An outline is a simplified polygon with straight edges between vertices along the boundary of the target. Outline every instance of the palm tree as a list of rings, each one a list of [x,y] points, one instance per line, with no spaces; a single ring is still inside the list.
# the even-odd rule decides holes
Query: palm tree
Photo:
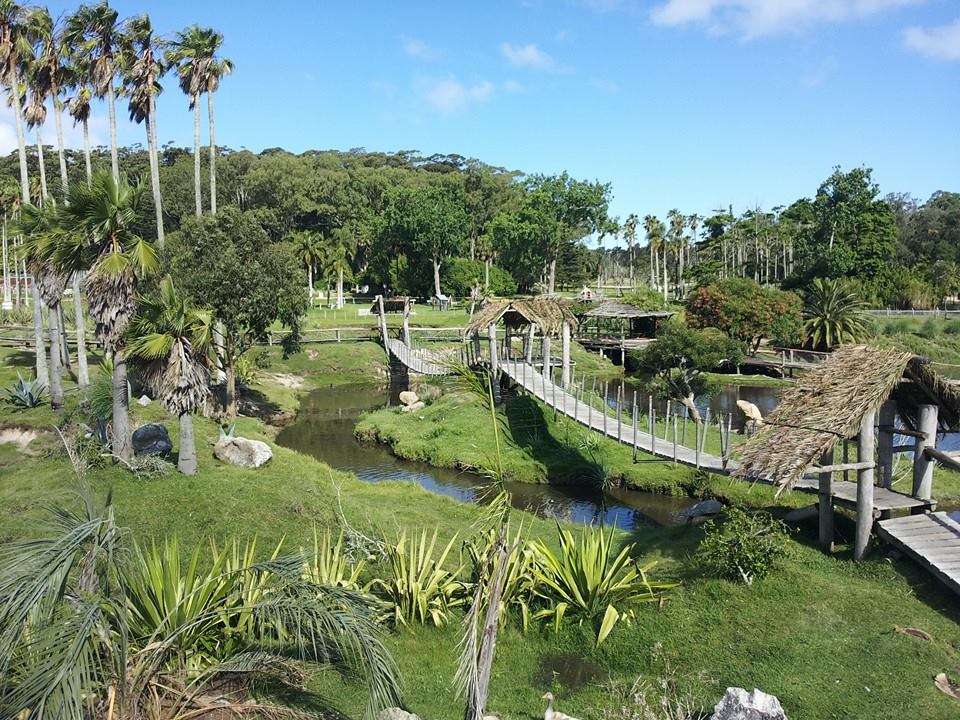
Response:
[[[644,219],[644,227],[647,240],[650,257],[650,273],[651,287],[655,289],[659,288],[659,271],[658,260],[660,248],[664,248],[664,256],[666,252],[664,245],[664,238],[665,228],[662,222],[653,215],[647,215]],[[666,300],[666,284],[664,281],[664,297]]]
[[[868,331],[863,314],[866,304],[844,280],[833,278],[816,278],[806,293],[803,314],[807,343],[812,348],[828,349],[847,342],[857,342],[865,336]]]
[[[64,39],[77,55],[89,59],[85,66],[89,71],[89,78],[93,92],[100,99],[106,99],[109,117],[111,148],[111,167],[114,181],[120,183],[116,131],[116,115],[114,81],[117,72],[118,14],[105,0],[94,5],[83,5],[72,15],[67,18]]]
[[[32,52],[28,29],[29,12],[24,8],[11,0],[0,0],[0,82],[7,91],[14,116],[17,138],[22,204],[30,204],[30,185],[27,166],[26,145],[23,118],[23,99],[22,70],[23,60]],[[36,376],[49,386],[40,296],[35,281],[31,285]]]
[[[39,99],[51,98],[53,104],[61,185],[64,193],[68,188],[68,178],[61,115],[64,109],[64,92],[69,82],[70,69],[65,63],[66,52],[54,22],[46,8],[41,7],[33,10],[29,15],[30,33],[38,44],[31,75],[31,85]]]
[[[89,135],[89,122],[91,111],[91,103],[93,92],[89,84],[89,71],[86,67],[83,59],[74,55],[74,64],[70,65],[67,72],[67,76],[74,93],[69,102],[68,110],[74,122],[74,127],[79,122],[82,127],[84,146],[84,154],[87,182],[89,187],[92,179],[91,149]]]
[[[89,311],[94,320],[96,333],[105,351],[113,355],[113,454],[125,461],[132,457],[131,433],[129,418],[125,356],[126,330],[136,308],[138,281],[157,266],[157,256],[152,244],[140,236],[137,230],[141,223],[143,187],[122,178],[118,184],[109,173],[94,174],[91,186],[73,185],[61,213],[62,241],[58,243],[55,257],[60,268],[65,271],[89,270],[86,282]]]
[[[55,508],[51,524],[57,534],[4,545],[0,563],[0,616],[5,620],[0,638],[0,716],[7,718],[105,718],[135,720],[140,718],[263,717],[301,716],[285,708],[264,704],[240,694],[252,679],[261,676],[276,682],[298,673],[291,658],[337,667],[346,675],[363,681],[368,689],[365,718],[373,718],[382,708],[401,704],[395,664],[382,639],[378,615],[383,611],[376,600],[361,591],[314,583],[302,571],[316,560],[304,553],[282,554],[280,546],[262,562],[255,543],[229,543],[223,548],[202,544],[183,556],[175,537],[146,548],[127,545],[108,499],[106,508],[96,507],[89,493],[82,492],[81,510]],[[237,693],[236,699],[224,701],[224,678],[229,679],[228,697]]]
[[[634,247],[639,219],[635,213],[631,213],[626,219],[623,226],[623,236],[628,246],[629,262],[629,277],[631,288],[634,284]]]
[[[71,274],[60,271],[55,264],[53,254],[59,231],[56,204],[48,204],[42,207],[27,205],[21,208],[20,230],[25,239],[23,250],[36,287],[43,302],[48,307],[49,343],[49,382],[51,405],[54,410],[63,408],[64,400],[62,384],[60,325],[60,303]]]
[[[176,69],[181,89],[190,99],[190,107],[194,112],[194,168],[196,215],[202,215],[202,203],[200,182],[200,95],[207,93],[210,142],[210,194],[211,212],[216,215],[216,177],[215,170],[216,152],[214,129],[213,95],[218,88],[222,77],[231,73],[233,66],[230,60],[216,56],[224,37],[212,28],[204,28],[194,25],[179,33],[171,44],[172,48],[165,55],[166,63]]]
[[[686,226],[686,217],[680,213],[678,209],[671,209],[667,215],[669,224],[668,237],[670,244],[674,251],[677,270],[676,278],[677,280],[677,294],[681,296],[683,289],[683,269],[684,252],[687,239],[684,233]],[[664,272],[666,278],[666,252],[664,258]]]
[[[197,471],[197,456],[193,428],[193,413],[202,407],[210,394],[209,387],[208,352],[211,346],[212,330],[212,317],[210,311],[192,307],[184,295],[177,290],[169,274],[160,283],[158,293],[140,300],[137,313],[129,328],[127,355],[140,369],[141,375],[166,409],[178,417],[179,425],[178,470],[185,475],[195,475]]]
[[[156,97],[162,90],[159,81],[166,69],[160,61],[158,51],[162,44],[155,36],[149,16],[145,14],[129,19],[125,24],[120,43],[121,49],[120,58],[125,86],[129,95],[129,118],[136,123],[145,123],[151,176],[151,184],[156,217],[158,248],[163,249],[165,241],[155,118],[156,108]]]
[[[290,234],[287,239],[293,244],[297,256],[304,264],[308,271],[308,290],[311,304],[314,296],[314,269],[323,256],[323,248],[320,235],[311,231],[297,231]]]
[[[331,243],[327,250],[325,258],[327,270],[336,275],[337,308],[342,308],[344,304],[344,274],[351,272],[351,263],[354,257],[358,243],[357,239],[358,227],[353,221],[348,223],[334,230]]]

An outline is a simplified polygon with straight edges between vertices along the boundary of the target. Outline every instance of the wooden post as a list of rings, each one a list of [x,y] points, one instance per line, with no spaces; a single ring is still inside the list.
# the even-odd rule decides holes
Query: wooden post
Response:
[[[889,489],[892,484],[894,454],[893,450],[894,442],[894,430],[896,414],[896,405],[893,400],[889,399],[881,405],[879,412],[879,429],[877,441],[878,453],[878,486]]]
[[[707,405],[705,416],[702,422],[701,436],[700,441],[699,450],[701,454],[704,452],[710,421],[710,407]]]
[[[552,398],[554,412],[553,415],[554,420],[558,419],[557,418],[557,400],[556,396],[557,384],[552,382],[553,378],[551,376],[551,382]]]
[[[673,460],[675,464],[677,461],[678,439],[678,414],[675,410],[673,417]]]
[[[656,412],[653,408],[650,413],[650,425],[652,430],[650,434],[651,436],[651,453],[655,455],[656,447],[656,440],[657,438],[655,430],[656,430]]]
[[[828,471],[818,474],[818,491],[819,543],[822,550],[828,553],[833,553],[834,537],[834,517],[832,485],[832,472]],[[830,450],[821,457],[821,466],[828,466],[833,464],[834,452]]]
[[[411,346],[411,342],[409,322],[409,317],[411,309],[410,304],[410,300],[408,297],[404,299],[403,318],[403,342],[409,347]]]
[[[593,398],[595,393],[596,385],[596,377],[594,377],[590,396],[588,398],[589,402],[588,417],[588,427],[592,430],[592,410]]]
[[[608,411],[607,402],[608,384],[606,381],[603,386],[602,393],[602,400],[603,422],[603,434],[606,438],[607,434],[607,409]]]
[[[474,362],[479,364],[482,358],[481,342],[479,333],[474,333],[472,340],[473,346]]]
[[[549,376],[551,365],[551,338],[547,335],[543,335],[541,342],[542,342],[542,350],[543,358],[542,371],[545,376]]]
[[[561,385],[564,390],[568,387],[571,381],[570,370],[570,356],[571,346],[570,348],[571,339],[570,324],[568,320],[564,320],[562,324],[562,360]]]
[[[664,441],[667,441],[668,439],[670,427],[670,422],[672,406],[672,402],[668,399],[666,402],[665,424],[664,437]]]
[[[688,417],[689,413],[689,409],[684,404],[683,409],[683,417],[681,439],[681,445],[686,446],[686,430]]]
[[[535,326],[532,322],[528,328],[527,335],[527,339],[525,351],[526,351],[526,362],[532,365],[533,363],[533,356],[535,332]]]
[[[842,440],[842,462],[846,465],[849,461],[849,444],[847,439]],[[848,483],[849,479],[849,470],[844,470],[843,481]]]
[[[622,385],[618,386],[617,407],[617,441],[622,443],[622,401],[623,391]]]
[[[700,427],[700,423],[695,423],[695,439],[695,466],[698,470],[700,467],[700,446],[701,448],[700,437],[701,431]]]
[[[382,295],[378,295],[377,298],[381,335],[385,349],[388,348],[387,342],[388,338],[387,333],[387,326],[384,307],[383,299]]]
[[[874,470],[872,466],[857,471],[857,503],[856,530],[854,552],[854,560],[858,561],[863,560],[866,554],[874,521]],[[858,462],[874,462],[876,439],[875,432],[875,411],[869,411],[862,419],[858,441]]]
[[[338,327],[336,330],[336,342],[339,343],[341,342],[341,331]]]
[[[913,496],[919,499],[928,500],[932,498],[932,487],[934,462],[924,451],[926,447],[935,447],[938,422],[938,407],[934,405],[921,405],[919,409],[919,425],[918,430],[923,436],[917,438],[914,453],[913,476]]]
[[[648,424],[649,434],[654,437],[655,434],[654,412],[653,403],[653,399],[652,394],[648,396]]]
[[[494,402],[499,403],[500,401],[499,367],[496,337],[496,327],[493,323],[488,326],[488,333],[490,356],[490,374],[494,398]]]
[[[637,396],[636,391],[634,391],[633,398],[633,409],[632,413],[633,435],[632,441],[633,449],[633,462],[636,463],[637,459],[637,442],[638,420],[637,414],[638,410],[637,405]]]

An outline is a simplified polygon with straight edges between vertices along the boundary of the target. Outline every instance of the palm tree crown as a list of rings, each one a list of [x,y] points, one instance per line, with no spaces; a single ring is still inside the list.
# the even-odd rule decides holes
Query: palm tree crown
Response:
[[[193,109],[201,94],[216,92],[222,77],[231,73],[233,68],[232,60],[216,56],[223,41],[222,34],[211,28],[202,28],[195,25],[177,34],[165,56],[167,64],[176,67],[180,88],[190,99],[190,108]]]
[[[858,342],[868,331],[863,315],[866,305],[844,280],[833,278],[817,278],[812,283],[806,296],[803,314],[805,331],[810,345],[815,348],[829,349],[846,342]]]

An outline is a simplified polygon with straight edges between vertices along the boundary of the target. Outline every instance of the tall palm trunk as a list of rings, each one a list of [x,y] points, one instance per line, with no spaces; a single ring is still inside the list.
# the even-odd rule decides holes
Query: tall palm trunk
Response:
[[[71,371],[71,363],[69,355],[69,351],[66,325],[61,297],[57,304],[57,313],[61,354],[61,361],[63,370],[67,372]]]
[[[200,113],[199,96],[195,95],[193,98],[194,118],[194,170],[195,192],[195,210],[198,217],[202,215],[201,182],[200,147]]]
[[[131,460],[133,456],[132,438],[130,425],[127,371],[122,348],[117,348],[113,354],[112,393],[113,409],[113,430],[112,449],[115,456],[125,461]]]
[[[434,257],[433,260],[434,288],[435,292],[435,296],[438,297],[441,295],[440,277],[440,271],[441,263],[438,257]]]
[[[160,188],[159,165],[155,119],[155,98],[151,95],[149,101],[149,108],[146,126],[153,198],[155,209],[157,232],[157,242],[159,249],[163,250],[165,242],[165,236],[163,220],[162,197]]]
[[[337,308],[339,309],[343,307],[344,303],[344,294],[343,290],[344,276],[344,271],[341,265],[338,269],[337,292]]]
[[[79,274],[74,273],[72,280],[72,287],[74,302],[75,329],[77,348],[77,374],[78,384],[82,387],[89,385],[89,374],[85,340],[85,319],[83,309]]]
[[[179,436],[178,457],[177,470],[186,475],[196,475],[198,465],[192,413],[184,413],[179,416]]]
[[[556,271],[557,261],[556,257],[551,259],[549,266],[548,287],[548,293],[552,295],[555,291],[555,287]]]
[[[663,284],[662,286],[664,303],[668,301],[669,283],[667,256],[668,256],[667,248],[664,246],[663,253]]]
[[[207,92],[208,104],[209,140],[209,164],[210,186],[210,199],[211,213],[215,215],[217,211],[216,169],[216,149],[214,129],[214,107],[213,92]]]
[[[85,118],[82,122],[84,146],[85,169],[88,186],[92,183],[92,179],[91,146],[90,147],[89,130],[89,122]]]
[[[37,378],[48,385],[49,383],[45,343],[43,335],[43,325],[41,299],[35,282],[30,282],[31,288],[30,294],[33,305],[34,344],[35,356],[35,369]],[[18,144],[18,152],[20,167],[21,190],[23,202],[29,204],[30,198],[26,151],[26,143],[19,85],[19,79],[15,78],[13,90],[14,94],[14,113]]]
[[[11,289],[11,278],[9,266],[9,255],[7,225],[7,214],[4,210],[2,225],[2,252],[3,270],[2,274],[3,286],[3,291],[2,304],[0,304],[0,309],[7,311],[13,308]]]
[[[40,128],[38,125],[36,131],[36,143],[41,193],[41,205],[48,199],[48,189],[46,179],[45,161]]]
[[[56,410],[63,407],[64,401],[61,373],[61,350],[59,328],[59,316],[56,305],[48,307],[49,340],[50,344],[49,350],[50,372],[49,390],[52,408]]]
[[[312,306],[312,303],[314,294],[313,289],[313,261],[307,263],[308,275],[308,290],[310,302]]]
[[[63,110],[63,105],[57,100],[55,95],[53,106],[54,110],[55,128],[57,140],[58,158],[61,184],[63,195],[67,194],[69,184],[65,154],[64,139],[61,114]]]
[[[107,94],[108,110],[110,130],[111,148],[111,168],[113,177],[116,182],[119,182],[119,174],[118,153],[116,129],[116,119],[115,96],[113,88],[113,80],[111,79]]]

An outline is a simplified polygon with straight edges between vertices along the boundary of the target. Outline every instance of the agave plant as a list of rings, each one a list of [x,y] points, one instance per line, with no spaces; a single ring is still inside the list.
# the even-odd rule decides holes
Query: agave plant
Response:
[[[215,712],[240,716],[289,714],[288,709],[262,705],[244,696],[245,679],[268,676],[282,682],[291,679],[290,657],[332,665],[366,682],[368,688],[367,717],[400,701],[395,667],[377,628],[381,604],[366,593],[315,584],[301,576],[305,560],[301,554],[281,555],[279,546],[268,559],[258,562],[255,542],[211,548],[209,557],[197,548],[183,564],[176,539],[127,553],[110,505],[98,512],[86,495],[83,513],[56,511],[57,536],[4,545],[0,550],[0,706],[0,717],[107,717],[120,720],[197,718]],[[226,673],[236,691],[226,696],[214,688]]]
[[[11,387],[4,390],[6,402],[19,409],[30,409],[35,408],[42,404],[47,391],[46,385],[39,379],[25,379],[18,373],[18,379]]]
[[[637,604],[657,601],[663,591],[672,588],[675,584],[651,581],[647,576],[655,563],[640,566],[632,558],[633,544],[628,545],[615,555],[613,549],[614,529],[585,527],[577,538],[568,530],[559,526],[560,553],[556,554],[542,541],[534,541],[538,561],[535,571],[538,582],[537,593],[550,606],[535,613],[535,619],[550,621],[557,631],[568,614],[580,623],[594,623],[599,620],[597,644],[604,640],[619,620],[632,617]]]
[[[867,334],[868,330],[863,314],[866,304],[843,280],[831,278],[816,278],[807,292],[803,313],[804,327],[808,344],[814,348],[828,349],[847,342],[857,342]]]
[[[449,618],[451,609],[463,605],[465,601],[463,583],[458,579],[461,567],[452,571],[445,568],[445,563],[455,542],[456,536],[436,556],[437,540],[436,530],[430,539],[424,529],[419,538],[415,534],[410,540],[403,531],[396,544],[386,546],[386,553],[390,571],[389,579],[375,579],[371,587],[374,593],[393,606],[393,618],[396,625],[425,624],[431,622],[438,627],[444,625]]]

